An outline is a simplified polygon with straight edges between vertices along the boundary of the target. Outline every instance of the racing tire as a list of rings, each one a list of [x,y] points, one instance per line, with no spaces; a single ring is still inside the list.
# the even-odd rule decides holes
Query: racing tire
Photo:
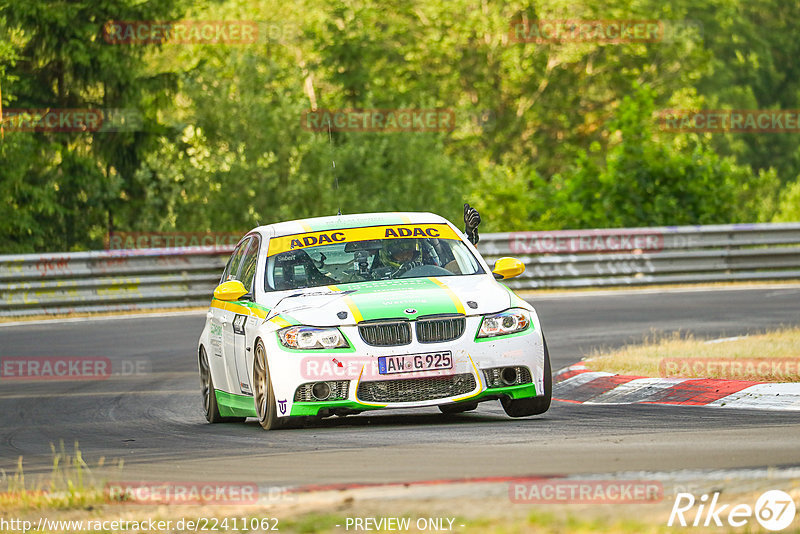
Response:
[[[278,417],[277,410],[277,404],[275,400],[274,393],[269,374],[269,368],[265,349],[261,340],[258,340],[255,347],[254,360],[254,370],[253,374],[254,382],[254,398],[257,417],[262,428],[266,430],[274,430],[286,426],[283,420]]]
[[[474,410],[477,408],[478,404],[477,402],[473,403],[462,403],[442,405],[438,406],[439,410],[444,414],[448,415],[461,413]]]
[[[552,393],[552,374],[549,353],[546,341],[543,336],[544,358],[544,389],[543,394],[532,398],[516,399],[505,397],[501,399],[502,406],[506,414],[511,417],[523,417],[545,413],[550,408]]]
[[[205,348],[201,346],[199,357],[199,367],[204,414],[208,423],[227,423],[242,422],[246,419],[242,417],[225,417],[221,416],[219,410],[207,355]]]

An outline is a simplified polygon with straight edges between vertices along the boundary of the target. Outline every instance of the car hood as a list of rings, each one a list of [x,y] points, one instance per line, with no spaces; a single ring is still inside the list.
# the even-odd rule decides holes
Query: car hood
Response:
[[[293,323],[317,326],[338,326],[355,324],[361,321],[389,319],[415,319],[426,315],[447,314],[479,315],[501,311],[508,308],[512,301],[510,292],[488,275],[460,276],[402,279],[346,284],[300,290],[283,297],[271,310],[269,316],[279,315]]]

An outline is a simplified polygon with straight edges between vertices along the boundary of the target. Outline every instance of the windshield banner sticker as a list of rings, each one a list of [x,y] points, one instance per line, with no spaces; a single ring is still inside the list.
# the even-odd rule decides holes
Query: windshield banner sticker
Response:
[[[311,232],[278,237],[270,239],[268,254],[270,256],[289,251],[309,247],[328,244],[373,240],[415,238],[438,238],[459,240],[458,234],[447,224],[439,223],[429,224],[410,224],[390,225]]]

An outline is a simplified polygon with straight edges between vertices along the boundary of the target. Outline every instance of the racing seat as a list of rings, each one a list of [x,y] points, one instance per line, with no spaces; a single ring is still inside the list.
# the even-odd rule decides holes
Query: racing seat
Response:
[[[273,270],[275,287],[276,290],[285,290],[305,287],[335,284],[336,281],[322,273],[316,266],[311,258],[306,251],[302,250],[282,252],[276,256]]]

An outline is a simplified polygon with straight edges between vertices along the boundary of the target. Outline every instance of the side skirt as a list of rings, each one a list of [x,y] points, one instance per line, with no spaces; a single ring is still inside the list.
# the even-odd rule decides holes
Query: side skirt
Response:
[[[220,415],[224,417],[257,417],[253,397],[249,396],[232,394],[216,390],[215,393],[217,402],[219,407]]]

